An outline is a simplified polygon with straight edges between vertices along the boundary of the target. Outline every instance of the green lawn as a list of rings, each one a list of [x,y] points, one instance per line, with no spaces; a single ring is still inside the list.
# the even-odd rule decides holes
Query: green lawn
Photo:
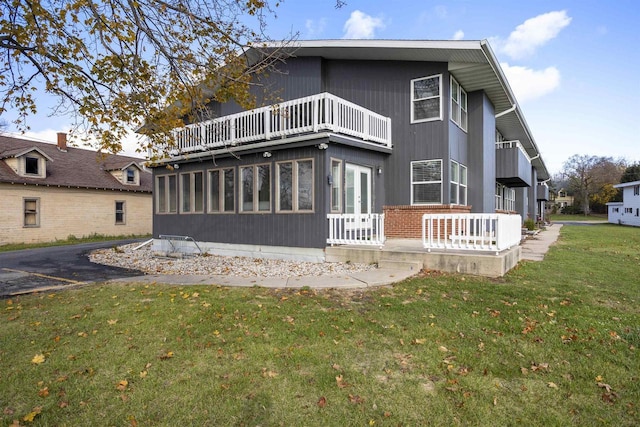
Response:
[[[607,222],[607,215],[595,214],[586,215],[580,214],[551,214],[551,221],[598,221]]]
[[[293,426],[540,425],[544,426],[589,425],[639,426],[640,422],[640,229],[605,224],[587,227],[563,226],[560,239],[542,262],[526,262],[499,280],[429,272],[391,287],[362,291],[279,290],[193,286],[180,288],[157,285],[94,285],[53,294],[25,296],[0,301],[0,400],[2,424],[87,426],[100,425],[127,426]]]

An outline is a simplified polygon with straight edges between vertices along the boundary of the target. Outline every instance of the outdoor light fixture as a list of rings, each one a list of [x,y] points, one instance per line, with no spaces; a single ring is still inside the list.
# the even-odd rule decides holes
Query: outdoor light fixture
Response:
[[[381,166],[377,166],[377,174],[380,175],[382,174],[382,168]]]
[[[173,167],[175,169],[179,169],[180,167],[180,165],[178,164],[174,164]]]
[[[271,152],[267,151],[263,153],[263,157],[266,158],[270,158],[272,156]]]
[[[326,150],[328,148],[328,144],[324,143],[322,143],[318,145],[318,149],[322,150]]]

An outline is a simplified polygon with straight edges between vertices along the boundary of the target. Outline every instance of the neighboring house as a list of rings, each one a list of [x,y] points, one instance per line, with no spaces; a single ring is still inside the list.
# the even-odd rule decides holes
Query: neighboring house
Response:
[[[330,233],[329,215],[362,215],[343,224],[347,231],[372,228],[373,214],[382,214],[386,238],[421,238],[423,213],[519,213],[523,219],[541,217],[549,192],[546,182],[550,177],[527,123],[498,62],[486,41],[321,40],[297,42],[289,58],[277,65],[281,72],[271,72],[265,85],[283,100],[279,103],[244,112],[234,103],[210,103],[214,119],[176,130],[177,149],[154,167],[154,238],[163,235],[189,236],[205,247],[237,249],[264,254],[270,252],[299,255],[315,253],[321,258]],[[250,61],[259,52],[251,50],[246,53]]]
[[[65,239],[71,235],[78,237],[94,234],[113,235],[150,234],[152,227],[152,176],[141,165],[142,159],[125,156],[101,154],[93,151],[67,146],[66,134],[59,132],[57,145],[7,136],[0,136],[0,198],[2,202],[0,221],[0,245],[10,243],[32,243]]]
[[[614,188],[622,189],[623,202],[613,202],[607,203],[608,209],[608,221],[609,223],[640,226],[640,181],[635,181],[614,185]]]
[[[564,208],[569,206],[573,206],[574,201],[574,197],[573,196],[568,194],[566,189],[562,188],[558,191],[556,198],[555,199],[555,203],[558,209],[560,210]]]

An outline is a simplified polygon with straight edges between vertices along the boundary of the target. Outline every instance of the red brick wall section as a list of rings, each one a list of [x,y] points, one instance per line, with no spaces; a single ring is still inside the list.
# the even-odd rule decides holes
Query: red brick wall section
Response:
[[[433,205],[421,206],[403,205],[401,206],[384,206],[383,211],[385,215],[385,236],[388,238],[422,238],[422,218],[423,214],[439,214],[462,213],[471,213],[471,206],[453,205]]]

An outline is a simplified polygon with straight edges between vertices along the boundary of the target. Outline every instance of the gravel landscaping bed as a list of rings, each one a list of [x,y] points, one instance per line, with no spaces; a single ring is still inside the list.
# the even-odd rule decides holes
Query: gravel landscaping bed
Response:
[[[225,275],[243,277],[280,277],[303,276],[320,276],[336,274],[346,274],[376,269],[375,265],[348,263],[319,263],[242,257],[236,256],[198,255],[181,258],[170,258],[158,256],[147,246],[134,251],[133,249],[140,244],[136,243],[115,248],[103,249],[92,252],[89,257],[91,262],[118,267],[138,270],[148,274],[191,275]]]

